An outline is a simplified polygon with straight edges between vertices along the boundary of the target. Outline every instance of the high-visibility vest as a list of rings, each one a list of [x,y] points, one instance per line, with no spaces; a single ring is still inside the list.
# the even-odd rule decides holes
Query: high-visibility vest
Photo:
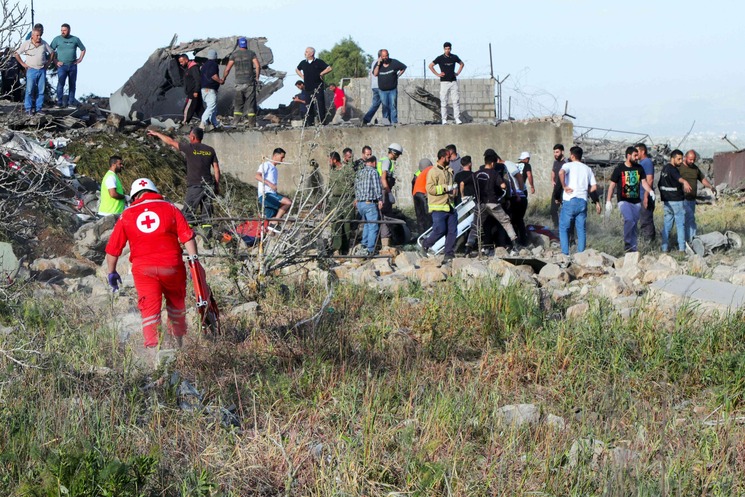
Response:
[[[395,170],[396,162],[392,160],[388,159],[387,159],[390,163],[390,167],[388,171],[389,176],[393,176],[394,170]],[[382,159],[377,162],[377,170],[378,174],[382,177],[383,173],[382,165],[383,159]]]

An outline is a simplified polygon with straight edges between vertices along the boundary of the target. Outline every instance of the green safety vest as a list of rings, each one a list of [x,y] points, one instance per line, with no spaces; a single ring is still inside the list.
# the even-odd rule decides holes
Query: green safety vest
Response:
[[[124,196],[124,191],[123,186],[118,176],[112,171],[107,171],[101,183],[100,200],[98,214],[105,215],[110,215],[121,214],[125,207],[125,199],[115,199],[110,196],[108,189],[106,186],[106,180],[108,176],[113,175],[116,179],[116,192]]]

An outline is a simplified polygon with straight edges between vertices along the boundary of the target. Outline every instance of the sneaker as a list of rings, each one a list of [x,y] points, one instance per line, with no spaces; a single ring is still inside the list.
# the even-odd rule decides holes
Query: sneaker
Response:
[[[459,118],[455,120],[455,123],[458,125],[463,124],[461,120]]]
[[[455,256],[449,255],[445,255],[440,265],[441,266],[447,265],[451,263],[453,261],[454,257]]]
[[[474,254],[474,248],[472,247],[467,245],[465,248],[464,255],[466,257],[473,257],[477,254]]]

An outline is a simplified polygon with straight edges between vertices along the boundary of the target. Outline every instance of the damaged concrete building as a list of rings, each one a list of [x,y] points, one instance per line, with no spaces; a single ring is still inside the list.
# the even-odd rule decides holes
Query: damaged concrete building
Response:
[[[112,112],[124,116],[131,117],[135,112],[138,119],[178,117],[182,115],[185,98],[183,87],[183,71],[177,61],[178,55],[184,53],[200,63],[205,61],[209,50],[214,49],[217,53],[222,73],[230,55],[236,49],[239,36],[199,40],[178,44],[176,35],[168,46],[155,50],[142,67],[136,71],[122,87],[111,95],[109,104]],[[256,53],[262,69],[261,82],[257,97],[259,104],[282,87],[286,73],[274,70],[268,66],[274,62],[272,50],[266,46],[267,39],[263,37],[248,38],[248,47]],[[234,95],[234,78],[235,72],[231,72],[227,80],[218,93],[218,115],[229,115]]]

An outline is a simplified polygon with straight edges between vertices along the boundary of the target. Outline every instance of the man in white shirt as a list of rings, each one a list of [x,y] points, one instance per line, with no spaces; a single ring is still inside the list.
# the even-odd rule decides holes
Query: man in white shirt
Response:
[[[597,185],[595,176],[591,169],[581,161],[583,154],[582,148],[575,146],[570,149],[570,162],[563,165],[559,172],[559,180],[563,190],[563,202],[560,216],[559,227],[562,254],[569,255],[569,230],[573,221],[576,228],[577,252],[584,252],[586,245],[586,226],[588,193],[592,198],[598,214],[602,213],[597,193]]]
[[[286,152],[281,148],[276,148],[273,152],[272,158],[261,164],[258,169],[255,177],[258,182],[258,200],[260,208],[263,208],[265,217],[268,218],[281,218],[288,211],[292,204],[292,200],[287,197],[277,193],[278,173],[276,165],[284,162]],[[276,226],[270,225],[270,230],[277,232]]]

